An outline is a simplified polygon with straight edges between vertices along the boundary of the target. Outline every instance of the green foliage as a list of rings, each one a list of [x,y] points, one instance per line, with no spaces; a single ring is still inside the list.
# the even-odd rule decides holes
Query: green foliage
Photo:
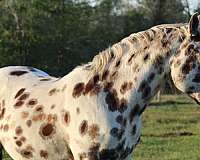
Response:
[[[184,4],[179,0],[138,0],[140,10],[144,13],[145,18],[148,20],[151,25],[155,25],[165,23],[177,23],[184,22],[186,19],[186,15],[184,15],[184,9],[185,11]]]
[[[125,1],[121,0],[98,0],[94,1],[88,0],[32,0],[2,0],[0,3],[0,66],[15,65],[28,65],[40,68],[54,75],[61,76],[68,73],[71,69],[80,64],[89,61],[96,54],[131,33],[146,29],[156,24],[163,23],[168,23],[181,22],[185,21],[186,17],[184,13],[184,6],[181,0],[163,0],[165,1],[157,0],[138,0],[138,4],[134,4],[129,0]]]

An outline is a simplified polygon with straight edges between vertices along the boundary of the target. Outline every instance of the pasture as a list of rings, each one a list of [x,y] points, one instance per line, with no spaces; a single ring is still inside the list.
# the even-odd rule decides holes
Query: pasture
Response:
[[[200,160],[200,108],[197,104],[187,97],[182,95],[178,96],[169,96],[162,96],[161,102],[159,103],[153,100],[151,104],[143,114],[143,121],[142,134],[141,141],[136,148],[134,155],[134,160]],[[4,152],[4,160],[12,160]]]

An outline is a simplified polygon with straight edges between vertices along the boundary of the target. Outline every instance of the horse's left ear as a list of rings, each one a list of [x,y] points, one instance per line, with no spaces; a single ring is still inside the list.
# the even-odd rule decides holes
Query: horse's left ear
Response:
[[[189,22],[189,31],[192,37],[193,36],[200,36],[200,20],[198,16],[199,15],[197,11],[196,13],[193,14]]]

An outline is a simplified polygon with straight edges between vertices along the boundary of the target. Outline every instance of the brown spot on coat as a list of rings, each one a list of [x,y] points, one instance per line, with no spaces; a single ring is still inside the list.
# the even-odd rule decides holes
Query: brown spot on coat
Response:
[[[99,75],[96,75],[92,78],[91,78],[85,86],[85,89],[83,93],[85,95],[89,93],[90,91],[94,89],[97,84],[97,83],[99,80]]]
[[[117,78],[118,74],[118,71],[114,71],[111,75],[111,77],[113,80]]]
[[[82,136],[86,134],[88,130],[88,122],[85,120],[83,120],[80,125],[79,129],[80,133]]]
[[[100,147],[100,143],[92,142],[91,146],[90,146],[88,155],[88,159],[92,160],[96,160],[99,159],[98,156],[99,149]]]
[[[21,100],[17,101],[14,105],[14,108],[18,109],[19,108],[24,104],[24,101],[19,101]]]
[[[123,129],[119,129],[115,127],[110,130],[110,135],[111,135],[119,140],[121,139],[125,131]]]
[[[101,86],[98,84],[96,84],[92,90],[90,92],[90,96],[93,96],[98,94],[101,90]]]
[[[169,34],[173,31],[173,28],[166,28],[166,33]]]
[[[25,88],[21,88],[17,93],[16,92],[15,99],[21,95],[25,90]]]
[[[121,114],[122,113],[128,108],[127,100],[123,98],[120,100],[120,104],[118,110]]]
[[[22,149],[24,150],[20,150],[22,151],[20,152],[23,158],[24,157],[28,159],[32,158],[33,156],[33,155],[32,151],[27,149]]]
[[[136,134],[137,126],[134,124],[131,132],[133,136],[134,135]]]
[[[102,76],[102,80],[106,80],[109,74],[109,71],[107,70],[105,71],[104,72]]]
[[[25,142],[26,140],[26,138],[22,136],[20,139],[20,141]]]
[[[68,126],[70,122],[70,114],[67,110],[66,112],[64,112],[63,116],[63,120],[66,126],[67,125]]]
[[[123,116],[122,115],[118,115],[116,118],[116,122],[120,124],[124,123],[123,122]]]
[[[164,57],[162,55],[158,55],[154,60],[153,64],[155,68],[157,68],[163,65],[164,63]]]
[[[80,114],[80,108],[77,107],[76,109],[76,113],[79,114]]]
[[[192,78],[192,82],[199,83],[200,83],[200,73],[197,73],[193,79]]]
[[[52,106],[51,104],[51,109],[54,109],[55,108],[55,104],[53,104]]]
[[[45,123],[43,124],[42,124],[40,128],[39,133],[43,139],[47,139],[52,138],[52,136],[56,133],[56,129],[55,125],[54,125],[50,123]]]
[[[139,115],[140,107],[139,103],[138,105],[137,103],[133,108],[133,110],[132,108],[129,114],[129,118],[131,124],[133,120],[136,115]]]
[[[85,153],[80,153],[79,155],[79,159],[81,160],[85,160],[83,159],[87,158],[87,154]]]
[[[189,56],[186,61],[185,63],[182,67],[182,72],[183,74],[187,74],[193,69],[193,65],[194,65],[196,61],[196,57],[194,56]]]
[[[104,84],[104,91],[107,91],[111,90],[112,86],[113,88],[114,83],[112,82],[107,82],[105,83]]]
[[[163,35],[163,37],[161,41],[162,47],[165,48],[166,48],[169,43],[167,42],[169,42],[167,38],[166,39],[166,35]]]
[[[150,97],[151,93],[151,87],[148,85],[142,92],[142,99],[148,99]]]
[[[151,88],[148,84],[146,80],[143,80],[138,89],[139,92],[142,92],[142,99],[148,99],[150,96],[151,92]]]
[[[30,99],[27,104],[29,106],[27,107],[32,107],[38,103],[37,99]]]
[[[15,133],[15,134],[19,136],[20,135],[24,132],[23,131],[21,127],[19,125],[17,128],[16,126]]]
[[[128,60],[128,64],[130,65],[132,60],[135,56],[135,54],[133,53]]]
[[[108,106],[109,111],[114,112],[115,110],[116,112],[119,107],[119,97],[118,99],[116,90],[112,90],[114,91],[108,91],[106,96],[105,99],[106,102]]]
[[[85,87],[84,83],[80,82],[82,83],[77,83],[74,88],[73,91],[72,96],[75,98],[77,98],[81,96],[82,92],[83,92]]]
[[[26,123],[26,124],[29,128],[30,126],[31,128],[32,122],[31,120],[27,120]]]
[[[43,110],[44,106],[42,105],[37,105],[35,109],[36,112],[43,112]]]
[[[194,44],[192,44],[188,46],[186,51],[185,52],[186,57],[187,56],[192,55],[195,51],[194,46],[195,48]]]
[[[18,100],[22,100],[21,101],[28,99],[26,98],[29,98],[30,94],[29,93],[25,93],[21,95]]]
[[[93,124],[91,125],[90,126],[88,132],[88,133],[92,140],[93,139],[94,139],[98,137],[99,136],[99,132],[100,130],[98,125],[97,124]]]
[[[0,108],[0,120],[4,118],[6,108]],[[1,107],[3,107],[2,105]]]
[[[48,92],[49,96],[55,95],[58,91],[59,93],[59,90],[55,88],[52,89]]]
[[[26,71],[17,70],[15,71],[10,72],[10,75],[15,76],[20,76],[25,74],[29,72]]]
[[[40,152],[40,156],[45,159],[48,159],[48,152],[45,150],[41,150]]]
[[[9,125],[7,124],[5,124],[3,129],[5,133],[6,132],[9,130]]]
[[[52,79],[50,78],[44,78],[40,79],[40,81],[50,81]]]
[[[116,63],[115,67],[119,67],[121,63],[121,61],[119,59]]]
[[[143,58],[144,61],[146,62],[149,58],[149,54],[145,54]]]
[[[147,80],[148,80],[149,84],[150,83],[154,80],[155,76],[155,73],[153,72],[151,73],[150,74]]]
[[[131,82],[124,82],[121,87],[120,90],[121,93],[123,94],[127,93],[125,92],[129,90],[132,88],[133,83]]]
[[[17,146],[20,147],[22,146],[22,142],[19,140],[17,140],[16,143]]]

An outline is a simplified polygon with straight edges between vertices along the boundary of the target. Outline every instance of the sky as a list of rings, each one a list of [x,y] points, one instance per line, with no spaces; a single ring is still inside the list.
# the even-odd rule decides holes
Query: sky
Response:
[[[188,0],[190,7],[191,11],[192,11],[197,8],[198,2],[200,5],[200,0]],[[95,2],[95,0],[88,0],[91,2]],[[133,4],[135,1],[136,0],[132,0]],[[93,4],[95,3],[90,3]],[[126,1],[127,0],[125,0],[125,1]],[[185,0],[183,0],[183,1],[184,1]]]
[[[190,4],[192,10],[193,10],[197,7],[198,3],[199,1],[200,3],[200,0],[188,0]]]

